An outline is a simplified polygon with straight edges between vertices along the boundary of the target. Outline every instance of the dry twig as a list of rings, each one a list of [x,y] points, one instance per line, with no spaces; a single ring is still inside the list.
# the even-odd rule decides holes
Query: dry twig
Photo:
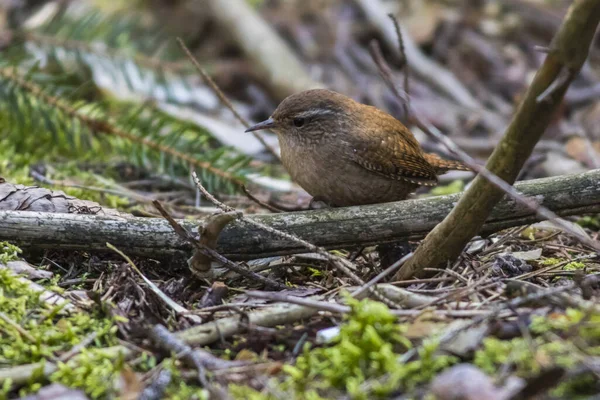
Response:
[[[314,245],[307,241],[290,234],[271,227],[251,219],[245,218],[242,213],[226,205],[219,201],[206,190],[200,181],[196,173],[192,171],[192,177],[198,188],[206,197],[209,201],[222,210],[226,212],[237,212],[240,220],[255,226],[263,230],[285,239],[295,242],[324,257],[334,265],[334,266],[357,284],[364,285],[363,280],[351,271],[355,268],[351,262],[344,258],[333,255],[322,248]],[[369,291],[372,295],[389,306],[396,307],[394,303],[370,287]]]
[[[187,47],[181,38],[177,38],[177,42],[200,74],[205,83],[212,89],[221,101],[233,114],[238,121],[248,129],[250,126],[249,122],[239,114],[231,102],[210,76],[203,69]],[[251,132],[268,151],[278,160],[281,160],[278,152],[267,143],[260,132],[253,131]]]
[[[115,252],[125,259],[130,266],[142,279],[149,287],[151,291],[157,295],[164,303],[174,310],[177,315],[184,315],[189,313],[188,310],[178,304],[170,298],[156,286],[153,282],[146,278],[129,257],[110,243],[106,243],[107,247]]]
[[[213,249],[203,246],[195,237],[176,221],[171,216],[158,201],[154,201],[153,204],[161,214],[169,223],[174,230],[181,238],[189,243],[197,249],[197,251],[205,255],[214,259],[222,264],[227,268],[249,279],[260,282],[268,287],[271,287],[278,290],[282,290],[286,288],[286,286],[256,273],[239,266],[237,264],[226,258]]]

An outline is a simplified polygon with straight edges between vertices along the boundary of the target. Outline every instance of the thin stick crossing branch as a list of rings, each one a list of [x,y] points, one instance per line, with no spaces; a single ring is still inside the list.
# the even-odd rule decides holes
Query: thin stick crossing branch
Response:
[[[295,242],[303,246],[309,250],[318,254],[324,257],[329,261],[339,270],[347,276],[354,282],[359,285],[364,285],[364,281],[352,272],[353,264],[346,259],[334,255],[328,252],[324,249],[313,244],[307,241],[285,232],[279,230],[261,223],[244,217],[242,213],[229,206],[226,205],[219,201],[206,190],[200,181],[196,173],[192,171],[192,177],[198,188],[206,197],[210,201],[217,207],[226,212],[238,212],[240,220],[255,226],[263,230],[273,234],[281,238]],[[400,308],[394,302],[388,299],[379,292],[373,288],[369,287],[369,293],[387,305],[394,308]]]

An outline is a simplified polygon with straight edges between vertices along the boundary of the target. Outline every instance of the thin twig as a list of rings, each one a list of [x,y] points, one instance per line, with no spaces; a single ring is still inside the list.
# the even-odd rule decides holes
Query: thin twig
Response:
[[[98,332],[94,331],[88,335],[80,342],[74,346],[68,351],[62,354],[59,358],[59,362],[65,363],[79,353],[85,348],[86,348],[94,342],[98,336]]]
[[[175,353],[177,358],[196,369],[197,373],[196,377],[201,384],[211,394],[210,398],[223,399],[230,399],[230,396],[221,389],[211,383],[208,378],[206,371],[209,365],[218,359],[208,352],[200,349],[196,350],[177,337],[162,325],[158,324],[148,331],[154,342],[164,349],[172,353]]]
[[[107,247],[114,251],[126,260],[131,267],[144,281],[149,287],[164,303],[175,311],[177,315],[181,315],[188,314],[188,310],[178,304],[170,298],[163,292],[154,283],[144,276],[141,272],[129,257],[110,243],[106,243]]]
[[[195,171],[192,171],[192,177],[198,188],[206,197],[209,201],[222,210],[226,212],[238,212],[240,216],[240,220],[273,234],[281,238],[295,242],[307,248],[307,249],[324,257],[334,265],[339,270],[351,279],[355,283],[359,285],[363,285],[364,281],[351,271],[356,268],[351,262],[344,258],[336,256],[328,252],[324,249],[298,237],[263,224],[251,219],[245,218],[242,213],[231,207],[226,205],[218,200],[204,188]],[[391,301],[372,288],[368,291],[379,300],[392,307],[398,307],[395,303]]]
[[[402,103],[403,109],[404,107],[405,117],[407,120],[410,116],[410,89],[409,68],[408,59],[405,50],[404,39],[398,21],[394,15],[390,13],[388,16],[393,22],[398,40],[399,51],[402,58],[402,65],[404,80],[404,86],[403,88],[406,95],[406,101]]]
[[[547,208],[540,205],[536,201],[521,194],[512,186],[484,167],[480,165],[469,155],[461,149],[450,139],[424,118],[411,106],[410,110],[412,118],[418,127],[429,136],[445,146],[447,150],[458,158],[466,165],[473,170],[478,173],[517,202],[528,208],[544,219],[551,220],[566,232],[570,234],[586,245],[600,252],[600,243],[574,230],[569,223]],[[379,45],[376,41],[372,41],[370,47],[372,57],[377,66],[382,77],[399,101],[405,102],[406,100],[396,86],[389,67],[383,57]]]
[[[1,319],[7,324],[17,331],[19,335],[23,337],[33,344],[37,342],[35,338],[26,330],[22,327],[6,314],[4,312],[0,312],[0,319]]]
[[[347,314],[352,310],[349,306],[293,296],[276,293],[269,293],[249,291],[245,293],[251,297],[287,303],[301,306],[312,309],[342,314]],[[416,317],[426,312],[438,317],[470,318],[471,317],[488,315],[489,311],[483,310],[426,310],[428,311],[405,309],[399,310],[395,309],[390,312],[397,317]]]
[[[148,331],[153,341],[165,350],[177,354],[177,358],[182,360],[197,369],[199,381],[206,389],[209,385],[203,361],[199,358],[199,354],[194,351],[191,347],[175,336],[165,327],[160,324],[158,324]]]
[[[206,84],[212,89],[222,102],[233,114],[238,121],[248,129],[250,126],[249,122],[240,115],[227,97],[207,73],[203,69],[187,47],[181,38],[177,38],[177,42],[198,71]],[[255,131],[251,132],[268,151],[278,160],[280,160],[279,155],[275,149],[270,146],[259,132]]]
[[[200,252],[205,255],[214,259],[219,262],[225,267],[248,279],[257,281],[268,287],[271,287],[278,290],[283,290],[287,288],[286,286],[240,266],[223,256],[213,249],[201,245],[199,241],[189,232],[176,221],[173,218],[164,208],[160,202],[156,200],[152,202],[153,204],[161,214],[169,223],[174,230],[181,238],[189,243],[193,246]]]
[[[300,305],[316,309],[333,313],[345,314],[350,312],[350,307],[345,305],[316,300],[309,298],[304,298],[277,293],[268,293],[256,291],[246,291],[245,294],[250,297],[266,300],[282,302]]]
[[[363,294],[367,290],[382,280],[382,279],[391,274],[401,267],[410,257],[414,254],[412,253],[407,254],[395,262],[364,285],[352,293],[352,297],[356,298]]]
[[[246,187],[245,185],[242,185],[242,189],[243,191],[249,199],[253,201],[262,207],[274,213],[279,213],[283,211],[279,209],[262,201],[254,196]]]

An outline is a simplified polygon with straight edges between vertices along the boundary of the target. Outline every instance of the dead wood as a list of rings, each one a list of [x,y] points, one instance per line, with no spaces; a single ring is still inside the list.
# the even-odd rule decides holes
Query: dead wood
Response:
[[[191,254],[191,245],[176,234],[166,220],[157,218],[120,217],[17,211],[0,211],[0,240],[9,240],[23,247],[32,246],[38,248],[95,251],[107,250],[106,242],[118,243],[121,250],[130,255],[164,258],[176,255],[187,257]],[[393,241],[421,239],[447,215],[462,195],[458,194],[367,206],[248,216],[249,218],[307,240],[314,244],[328,248],[338,248],[374,244]],[[600,212],[600,169],[583,173],[521,182],[515,185],[520,192],[562,216]],[[306,252],[305,248],[292,241],[282,239],[246,223],[235,221],[222,230],[215,250],[231,259],[244,260],[276,255]],[[529,224],[538,220],[533,211],[505,197],[496,206],[479,233],[485,235],[510,227]],[[179,221],[186,229],[193,231],[198,222]]]
[[[66,194],[62,191],[57,191],[35,186],[29,186],[0,182],[0,211],[33,211],[55,213],[71,213],[122,216],[128,215],[113,209],[103,207],[98,203],[86,200],[81,200]]]

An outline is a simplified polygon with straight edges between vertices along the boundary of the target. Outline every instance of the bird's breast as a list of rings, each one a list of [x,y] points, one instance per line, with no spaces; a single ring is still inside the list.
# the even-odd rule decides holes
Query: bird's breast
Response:
[[[307,146],[303,143],[297,144],[286,141],[280,140],[282,161],[293,180],[312,196],[323,200],[331,205],[344,206],[379,203],[404,199],[416,186],[404,182],[393,180],[369,171],[347,158],[343,157],[343,149],[322,144],[318,146]]]

